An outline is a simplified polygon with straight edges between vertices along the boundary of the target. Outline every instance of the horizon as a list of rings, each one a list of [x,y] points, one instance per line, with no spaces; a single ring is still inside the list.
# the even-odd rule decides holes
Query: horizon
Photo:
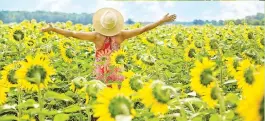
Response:
[[[192,21],[196,19],[205,20],[218,20],[241,19],[247,16],[254,15],[257,13],[264,13],[264,1],[201,1],[168,1],[164,2],[160,1],[125,1],[127,2],[119,1],[111,1],[99,0],[97,1],[93,0],[89,1],[81,0],[48,0],[44,1],[38,0],[27,0],[23,1],[15,0],[10,0],[8,1],[3,1],[0,6],[0,10],[5,11],[26,11],[30,12],[39,11],[53,12],[74,13],[78,14],[85,13],[90,14],[96,12],[99,8],[108,7],[112,7],[120,11],[123,15],[126,21],[130,18],[135,21],[140,22],[152,22],[157,20],[167,13],[173,13],[177,14],[177,21],[184,22],[188,22]],[[19,7],[15,4],[9,4],[10,2],[19,4]],[[197,9],[191,9],[195,7]]]
[[[92,15],[95,13],[84,13],[86,12],[82,13],[71,13],[56,11],[48,11],[42,10],[28,11],[24,11],[16,10],[12,11],[8,10],[0,10],[1,13],[1,11],[16,12],[33,12],[31,13],[36,12],[49,12],[53,13],[68,14],[79,14],[77,15],[84,14]],[[177,20],[174,22],[179,23],[177,22],[182,23],[190,23],[194,21],[195,20],[212,21],[211,19],[204,19],[206,20],[202,19],[196,18],[190,21],[179,21]],[[124,19],[125,21],[123,22],[125,22],[130,19],[135,22],[145,23],[149,23],[154,21],[135,21],[135,20],[131,18],[126,18],[128,19]],[[244,19],[246,16],[245,17],[233,19],[219,19],[224,21],[227,20],[233,20],[240,19]],[[258,12],[252,15],[247,15],[249,16],[253,16],[259,13],[260,13],[262,12]],[[217,20],[215,21],[220,21],[218,20]],[[264,14],[263,12],[262,14]]]

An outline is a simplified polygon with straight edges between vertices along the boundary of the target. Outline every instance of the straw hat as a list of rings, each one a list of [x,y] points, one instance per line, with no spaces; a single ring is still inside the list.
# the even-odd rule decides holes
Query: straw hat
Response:
[[[103,35],[108,36],[113,36],[117,34],[123,29],[124,21],[122,14],[118,11],[112,8],[104,8],[100,9],[94,14],[93,19],[93,26],[95,29],[95,31]]]

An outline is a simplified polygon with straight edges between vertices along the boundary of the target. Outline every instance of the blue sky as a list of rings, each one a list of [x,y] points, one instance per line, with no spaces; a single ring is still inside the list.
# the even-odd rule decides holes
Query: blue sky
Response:
[[[177,21],[191,21],[194,19],[205,19],[213,20],[226,19],[230,19],[243,18],[244,16],[257,14],[255,13],[260,12],[264,12],[264,2],[256,1],[224,1],[220,2],[216,1],[215,2],[197,1],[180,1],[176,2],[172,1],[163,2],[159,1],[154,1],[150,2],[144,1],[132,1],[128,2],[116,1],[94,0],[0,0],[0,10],[14,10],[33,11],[38,10],[51,11],[55,11],[71,13],[93,13],[98,9],[104,7],[112,7],[118,9],[123,15],[125,19],[131,18],[136,21],[155,21],[159,19],[168,12],[177,14]]]

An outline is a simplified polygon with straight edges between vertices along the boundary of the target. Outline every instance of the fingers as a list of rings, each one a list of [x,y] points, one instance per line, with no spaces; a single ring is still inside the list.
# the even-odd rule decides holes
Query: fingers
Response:
[[[164,16],[168,16],[170,14],[168,13]]]
[[[170,20],[173,21],[175,20],[177,16],[175,15],[177,14],[174,14],[170,16]]]

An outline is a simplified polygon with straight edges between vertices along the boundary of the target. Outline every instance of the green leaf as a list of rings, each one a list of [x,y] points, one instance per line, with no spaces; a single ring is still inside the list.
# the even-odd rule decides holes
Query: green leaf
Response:
[[[81,110],[81,107],[76,105],[73,105],[69,106],[63,109],[63,112],[67,113],[71,113],[76,112]]]
[[[235,115],[233,111],[229,110],[230,111],[226,111],[225,114],[225,119],[228,120],[232,120],[233,119]]]
[[[59,100],[70,101],[74,102],[74,100],[70,97],[64,94],[62,94],[55,92],[51,91],[47,91],[44,96],[46,99],[55,99]]]
[[[28,99],[28,100],[18,105],[18,107],[22,108],[20,109],[25,109],[29,107],[36,107],[34,106],[38,107],[38,103],[34,100],[32,99]]]
[[[17,117],[13,115],[4,115],[6,116],[1,116],[0,119],[0,121],[10,121],[17,120]]]
[[[54,121],[64,121],[69,120],[69,114],[58,114],[54,116]]]
[[[225,100],[230,103],[235,104],[239,101],[239,97],[234,93],[229,93],[225,96]]]
[[[202,121],[202,116],[198,116],[194,118],[193,117],[192,121]]]
[[[217,114],[212,114],[209,120],[210,121],[221,121],[221,116]]]

